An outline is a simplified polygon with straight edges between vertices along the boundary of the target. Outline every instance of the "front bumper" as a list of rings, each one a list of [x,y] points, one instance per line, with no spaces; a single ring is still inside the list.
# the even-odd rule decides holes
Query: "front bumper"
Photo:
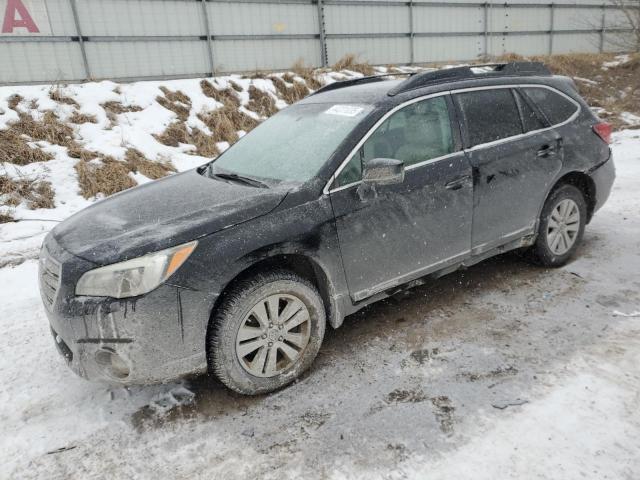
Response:
[[[41,293],[56,346],[71,369],[83,378],[113,384],[128,385],[166,382],[185,375],[205,372],[207,368],[205,342],[210,309],[213,299],[197,291],[166,284],[143,296],[123,300],[99,297],[79,297],[75,295],[75,285],[81,274],[96,266],[63,250],[49,234],[43,246],[40,263]],[[43,265],[47,265],[47,259],[51,259],[60,266],[57,290],[43,286]]]

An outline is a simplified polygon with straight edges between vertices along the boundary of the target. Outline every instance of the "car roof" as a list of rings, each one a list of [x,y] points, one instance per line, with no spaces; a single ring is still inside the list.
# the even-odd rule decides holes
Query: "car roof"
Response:
[[[482,75],[477,77],[461,76],[459,78],[445,79],[438,81],[420,83],[420,79],[416,76],[403,79],[389,79],[385,76],[375,77],[365,77],[361,79],[362,83],[350,84],[354,79],[344,81],[345,85],[329,84],[326,91],[321,90],[303,99],[300,103],[326,103],[330,104],[345,103],[356,103],[387,107],[406,102],[414,98],[450,90],[491,86],[522,84],[537,84],[550,85],[566,91],[567,81],[566,77],[552,76],[547,69],[547,74],[538,75],[524,74],[508,74],[489,76]],[[424,72],[430,75],[442,75],[442,71]],[[417,85],[410,85],[414,80],[418,80]]]

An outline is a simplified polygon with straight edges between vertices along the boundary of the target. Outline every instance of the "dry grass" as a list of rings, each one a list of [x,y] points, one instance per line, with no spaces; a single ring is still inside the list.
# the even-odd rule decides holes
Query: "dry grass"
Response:
[[[196,128],[193,128],[190,137],[190,143],[194,145],[196,148],[195,154],[201,156],[208,158],[216,158],[220,153],[213,135],[208,135]]]
[[[0,130],[0,163],[5,162],[20,165],[26,165],[31,163],[48,161],[53,159],[53,155],[45,152],[39,148],[29,146],[29,140],[19,133],[10,127],[8,130]]]
[[[162,85],[159,89],[163,92],[164,96],[157,96],[156,101],[165,108],[175,113],[180,120],[185,121],[188,119],[192,104],[190,98],[180,90],[176,91],[172,91]]]
[[[0,212],[0,224],[12,222],[14,221],[14,218],[10,213],[6,212]]]
[[[139,151],[133,148],[128,148],[125,155],[125,160],[131,172],[138,172],[147,177],[154,180],[167,176],[168,174],[176,172],[175,167],[169,162],[161,162],[149,160]]]
[[[189,143],[189,134],[187,130],[185,122],[173,122],[160,134],[155,134],[153,135],[155,139],[164,145],[174,147],[178,147],[181,143],[185,144]]]
[[[10,96],[8,100],[8,104],[9,108],[15,110],[20,103],[24,100],[24,98],[18,94],[14,94]]]
[[[13,179],[6,175],[0,175],[0,198],[2,198],[0,205],[5,206],[16,206],[20,204],[24,201],[29,209],[50,208],[54,208],[54,194],[50,182],[41,180],[25,178]]]
[[[18,112],[19,120],[10,124],[8,129],[0,131],[0,162],[6,162],[21,165],[51,160],[53,155],[43,152],[40,148],[28,146],[30,141],[44,141],[65,147],[69,147],[75,144],[72,128],[60,121],[54,112],[46,111],[40,120],[33,119],[28,113]],[[21,100],[13,96],[10,104],[16,106]]]
[[[353,54],[347,54],[335,63],[332,68],[335,71],[348,70],[358,72],[366,76],[368,75],[372,75],[376,72],[371,65],[367,62],[358,62],[357,57]]]
[[[603,108],[607,113],[598,114],[618,128],[622,128],[627,125],[618,117],[621,112],[629,112],[640,116],[640,54],[634,54],[627,63],[604,70],[602,68],[603,62],[611,61],[615,59],[615,54],[573,54],[546,56],[536,56],[527,58],[514,54],[508,54],[497,58],[498,61],[508,61],[529,60],[540,61],[546,64],[554,74],[573,77],[580,93],[586,100],[590,106]],[[591,80],[597,84],[586,82],[575,77]]]
[[[280,97],[288,104],[292,104],[307,96],[310,92],[305,84],[297,81],[293,81],[291,88],[280,78],[274,76],[269,79],[271,79]]]
[[[303,79],[308,87],[313,90],[316,90],[322,87],[322,83],[315,77],[315,69],[305,66],[303,60],[301,59],[294,63],[291,69],[297,76]]]
[[[263,117],[269,117],[278,112],[278,109],[272,96],[268,93],[255,87],[252,84],[249,88],[249,96],[250,100],[246,107]]]
[[[242,86],[232,80],[230,80],[229,83],[232,88],[236,91],[238,92],[242,92],[244,90]]]
[[[118,114],[136,112],[142,111],[141,107],[134,105],[124,105],[118,101],[109,101],[102,104],[101,105],[104,110],[109,114],[117,115]]]
[[[20,112],[18,121],[10,125],[10,129],[21,135],[25,135],[36,141],[46,141],[53,144],[68,147],[74,142],[73,137],[73,129],[60,121],[56,114],[52,111],[46,111],[40,120],[33,119],[30,115]]]
[[[53,88],[49,93],[49,97],[53,100],[59,103],[65,104],[77,107],[80,105],[72,98],[63,94],[60,88]]]
[[[94,115],[82,113],[76,110],[72,114],[69,118],[68,121],[75,124],[92,123],[94,124],[97,123],[97,119]]]
[[[241,129],[234,122],[233,118],[235,114],[239,113],[236,109],[226,107],[226,106],[207,113],[201,113],[198,116],[209,128],[213,133],[213,138],[214,142],[227,142],[231,144],[238,140],[238,136],[237,131]]]
[[[130,175],[131,172],[139,173],[151,179],[158,179],[176,171],[171,162],[158,162],[147,159],[141,152],[133,148],[127,149],[124,162],[117,160],[112,157],[103,155],[80,148],[74,157],[80,159],[75,166],[81,193],[87,199],[93,198],[99,194],[109,196],[137,185]]]
[[[217,88],[207,80],[202,80],[200,83],[203,93],[207,96],[221,103],[226,106],[228,105],[233,106],[237,109],[240,105],[240,100],[235,91],[234,88],[229,88],[219,89]]]
[[[227,142],[231,144],[238,140],[237,131],[242,130],[247,132],[253,129],[259,122],[239,110],[241,104],[238,96],[234,88],[229,88],[219,89],[206,80],[202,80],[200,84],[204,94],[222,104],[222,107],[209,112],[203,112],[197,115],[207,126],[213,133],[212,138],[213,142]]]
[[[177,147],[181,144],[190,144],[196,147],[195,154],[201,156],[209,158],[213,158],[220,154],[216,145],[216,141],[213,136],[207,134],[196,128],[192,129],[190,134],[184,122],[174,122],[168,126],[162,134],[153,136],[161,143],[168,146]]]
[[[267,73],[269,72],[258,70],[257,69],[248,77],[251,79],[266,79],[267,77]]]
[[[88,162],[81,160],[74,166],[76,170],[81,193],[85,198],[89,199],[101,194],[108,196],[130,188],[136,186],[136,182],[129,176],[130,169],[125,162],[118,161],[110,157],[102,157],[99,162],[95,161]]]
[[[80,159],[87,161],[97,158],[100,156],[98,153],[87,150],[83,147],[77,143],[76,143],[68,148],[67,153],[71,158]]]

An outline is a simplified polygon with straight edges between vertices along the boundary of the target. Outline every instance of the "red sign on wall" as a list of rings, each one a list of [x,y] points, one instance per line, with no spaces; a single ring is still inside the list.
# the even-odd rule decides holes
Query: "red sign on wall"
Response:
[[[51,34],[51,29],[47,8],[44,0],[0,0],[0,35],[34,35]]]

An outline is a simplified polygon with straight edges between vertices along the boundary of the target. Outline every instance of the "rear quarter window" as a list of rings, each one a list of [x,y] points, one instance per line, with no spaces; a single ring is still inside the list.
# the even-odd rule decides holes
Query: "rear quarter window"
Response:
[[[544,88],[525,87],[522,90],[538,107],[545,116],[551,125],[559,124],[566,121],[577,111],[578,107],[572,102],[562,95],[550,89]]]
[[[460,109],[467,133],[467,146],[470,147],[514,136],[523,133],[522,125],[518,108],[511,90],[506,88],[474,91],[456,94],[456,98]]]

